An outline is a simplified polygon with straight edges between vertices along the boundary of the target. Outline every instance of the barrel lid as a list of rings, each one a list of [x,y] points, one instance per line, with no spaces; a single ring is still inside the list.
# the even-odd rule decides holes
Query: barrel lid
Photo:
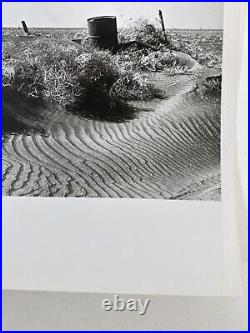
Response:
[[[93,22],[107,20],[116,20],[116,17],[114,16],[99,16],[97,17],[93,17],[86,20],[89,22]]]

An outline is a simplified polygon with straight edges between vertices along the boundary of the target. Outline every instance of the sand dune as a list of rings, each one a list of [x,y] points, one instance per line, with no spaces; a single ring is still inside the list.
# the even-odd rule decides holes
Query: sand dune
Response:
[[[83,118],[76,115],[53,113],[51,109],[40,121],[48,129],[46,135],[38,131],[28,134],[24,131],[5,134],[3,138],[3,194],[18,196],[50,196],[148,198],[215,200],[220,199],[220,104],[212,99],[204,99],[199,90],[195,89],[197,79],[188,75],[162,78],[160,81],[156,74],[155,80],[168,94],[169,98],[165,100],[157,100],[146,103],[134,103],[142,111],[136,112],[130,120],[119,122]],[[13,98],[5,96],[3,109],[18,109],[17,103],[13,104]],[[31,114],[29,122],[32,121],[32,111],[26,110],[26,115]]]

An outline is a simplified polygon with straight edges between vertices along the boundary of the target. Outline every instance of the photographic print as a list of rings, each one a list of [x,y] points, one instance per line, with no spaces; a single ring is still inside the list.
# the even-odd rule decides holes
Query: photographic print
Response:
[[[221,106],[222,74],[223,20],[223,3],[203,2],[117,3],[77,2],[4,2],[2,7],[2,192],[5,196],[52,197],[134,198],[180,200],[200,200],[217,201],[221,199]]]

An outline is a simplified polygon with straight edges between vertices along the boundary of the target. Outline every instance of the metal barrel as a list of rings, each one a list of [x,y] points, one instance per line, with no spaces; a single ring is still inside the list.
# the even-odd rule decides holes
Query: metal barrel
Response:
[[[113,50],[117,47],[118,43],[117,30],[117,26],[116,17],[112,16],[99,16],[101,17],[96,17],[90,18],[87,20],[88,26],[88,34],[90,43],[94,46],[100,49],[106,49]]]

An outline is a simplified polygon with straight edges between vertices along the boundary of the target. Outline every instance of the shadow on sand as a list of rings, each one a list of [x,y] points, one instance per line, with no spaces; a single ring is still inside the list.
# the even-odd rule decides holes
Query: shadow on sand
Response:
[[[39,133],[41,135],[47,135],[54,121],[60,113],[64,113],[64,110],[58,108],[58,107],[50,105],[41,99],[30,98],[19,92],[8,87],[4,87],[2,90],[2,131],[3,135],[19,134],[23,134],[27,135]],[[118,99],[111,98],[109,94],[103,91],[92,89],[86,93],[87,98],[81,98],[71,107],[66,107],[67,113],[75,115],[82,118],[93,119],[101,121],[122,123],[129,121],[135,118],[139,111],[152,111],[147,109],[138,108]]]
[[[44,133],[46,128],[47,128],[53,111],[49,111],[49,109],[41,99],[36,99],[30,98],[19,92],[8,87],[4,87],[2,90],[2,135],[21,134]]]
[[[119,123],[128,121],[136,118],[136,114],[140,111],[149,111],[139,109],[131,105],[124,101],[113,98],[105,90],[99,89],[90,89],[86,91],[86,98],[80,99],[72,106],[67,106],[67,112],[84,118],[93,119],[101,121],[111,122],[115,122]]]

